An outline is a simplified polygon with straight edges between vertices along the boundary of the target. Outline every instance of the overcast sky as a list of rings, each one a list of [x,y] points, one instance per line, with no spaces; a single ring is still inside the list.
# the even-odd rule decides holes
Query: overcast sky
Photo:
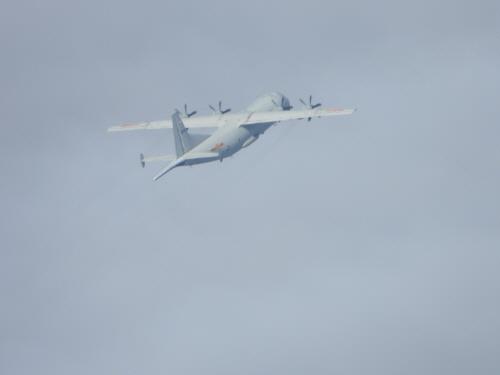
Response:
[[[204,1],[6,1],[0,5],[1,214],[0,219],[0,373],[8,375],[48,374],[232,374],[500,374],[500,105],[500,6],[498,1]],[[224,162],[177,169],[158,182],[151,181],[163,164],[140,168],[138,154],[174,153],[170,131],[107,134],[106,128],[123,122],[163,119],[185,103],[202,113],[219,100],[236,111],[267,91],[281,91],[297,106],[299,98],[310,94],[326,105],[360,108],[354,116],[285,124],[272,128],[254,145]]]

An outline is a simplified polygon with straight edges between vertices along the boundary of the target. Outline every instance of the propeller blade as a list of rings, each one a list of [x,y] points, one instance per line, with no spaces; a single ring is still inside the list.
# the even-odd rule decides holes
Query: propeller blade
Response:
[[[231,110],[230,108],[223,110],[222,107],[222,101],[219,101],[218,104],[218,110],[217,110],[211,105],[209,105],[209,107],[214,113],[214,114],[218,113],[220,114],[224,114],[230,112]]]
[[[310,109],[314,109],[321,106],[322,105],[321,103],[313,104],[312,103],[312,95],[310,95],[309,100],[310,105]]]
[[[231,110],[230,108],[223,110],[222,107],[222,101],[219,101],[219,111],[222,115],[223,114],[230,112]]]
[[[306,108],[311,110],[321,106],[321,103],[319,103],[313,104],[312,99],[312,95],[310,95],[309,98],[309,104],[306,103],[303,99],[299,98],[300,101]],[[309,116],[308,121],[312,120],[311,119]]]
[[[187,117],[189,118],[196,114],[197,112],[196,110],[191,112],[188,111],[187,104],[185,104],[184,107],[184,112],[186,116]]]

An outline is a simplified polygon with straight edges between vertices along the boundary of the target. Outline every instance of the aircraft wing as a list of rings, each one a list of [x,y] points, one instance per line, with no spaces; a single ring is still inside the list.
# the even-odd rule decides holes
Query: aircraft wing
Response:
[[[182,120],[186,128],[195,128],[199,129],[216,128],[220,127],[229,123],[237,123],[241,126],[247,126],[256,124],[282,122],[288,120],[293,120],[309,118],[315,118],[344,115],[350,115],[356,110],[354,109],[320,108],[299,110],[278,111],[256,112],[248,112],[232,113],[217,115],[183,118]],[[172,128],[172,120],[166,120],[125,124],[111,127],[107,130],[110,132],[140,130],[151,130]]]
[[[167,120],[153,121],[148,122],[130,123],[115,126],[108,128],[108,132],[143,130],[170,129],[172,128],[172,123],[171,118]],[[186,128],[216,128],[222,125],[224,122],[219,118],[223,116],[198,116],[200,117],[184,118],[182,120]]]
[[[279,122],[290,120],[294,120],[335,116],[352,114],[357,109],[341,109],[324,107],[326,108],[321,108],[297,110],[280,111],[260,112],[251,113],[250,115],[241,126],[246,126],[255,124]]]

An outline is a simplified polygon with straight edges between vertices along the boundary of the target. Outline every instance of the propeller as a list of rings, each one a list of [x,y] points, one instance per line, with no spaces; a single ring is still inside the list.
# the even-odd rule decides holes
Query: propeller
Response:
[[[231,111],[230,107],[224,110],[222,108],[222,101],[219,101],[218,104],[218,111],[211,105],[209,105],[209,108],[215,113],[225,114]]]
[[[312,95],[310,95],[309,98],[309,103],[307,104],[303,99],[299,99],[302,104],[307,108],[310,109],[314,109],[322,105],[321,104],[321,103],[312,104]]]
[[[311,110],[321,106],[321,103],[312,104],[312,95],[310,95],[309,98],[309,103],[307,103],[302,99],[301,98],[299,99],[300,101],[306,108]],[[311,117],[308,117],[308,121],[311,121]]]
[[[188,109],[187,104],[184,104],[184,113],[181,114],[181,116],[189,118],[193,116],[198,112],[195,110],[191,112],[188,112]],[[177,109],[175,110],[180,113],[181,113],[181,111]]]
[[[184,111],[185,115],[189,118],[196,114],[198,112],[195,110],[191,112],[188,112],[188,108],[186,103],[184,106]]]

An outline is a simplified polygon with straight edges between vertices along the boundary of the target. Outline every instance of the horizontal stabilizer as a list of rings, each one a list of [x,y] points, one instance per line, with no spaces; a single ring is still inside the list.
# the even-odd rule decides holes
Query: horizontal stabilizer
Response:
[[[176,155],[171,155],[151,156],[145,156],[142,154],[140,154],[140,161],[143,168],[147,163],[154,162],[162,161],[166,161],[170,162],[176,159]]]
[[[153,179],[155,181],[156,181],[163,176],[173,169],[180,165],[184,162],[182,159],[177,159],[171,163],[166,167],[159,172]]]
[[[206,152],[208,153],[189,153],[185,154],[181,157],[175,160],[162,170],[155,176],[153,180],[156,181],[163,176],[173,169],[179,166],[199,164],[212,161],[218,160],[221,156],[217,153]]]

